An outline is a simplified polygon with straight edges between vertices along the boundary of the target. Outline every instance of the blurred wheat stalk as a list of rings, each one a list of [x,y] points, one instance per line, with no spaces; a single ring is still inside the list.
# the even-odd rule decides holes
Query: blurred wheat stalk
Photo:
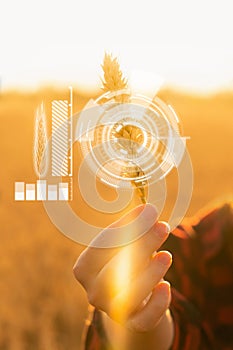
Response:
[[[104,75],[104,79],[102,79],[103,86],[102,88],[104,92],[113,92],[122,90],[128,88],[128,81],[123,75],[116,57],[115,58],[110,54],[106,53],[103,62],[102,67]],[[135,147],[142,142],[142,134],[141,129],[133,125],[118,124],[118,129],[114,136],[118,138],[121,144],[123,138],[129,142],[124,143],[125,147],[129,154],[130,152],[133,158],[135,151]],[[142,203],[146,203],[146,195],[145,191],[146,181],[135,180],[137,179],[144,176],[144,172],[142,170],[139,166],[135,165],[132,173],[123,172],[122,176],[126,177],[135,178],[131,182],[136,189]],[[129,94],[124,94],[123,92],[118,95],[114,97],[115,101],[121,103],[129,103]]]
[[[33,163],[35,172],[38,177],[43,177],[46,175],[48,168],[48,154],[46,147],[48,139],[47,134],[46,116],[45,114],[44,105],[42,102],[41,104],[37,109],[35,119],[34,143],[33,154]]]

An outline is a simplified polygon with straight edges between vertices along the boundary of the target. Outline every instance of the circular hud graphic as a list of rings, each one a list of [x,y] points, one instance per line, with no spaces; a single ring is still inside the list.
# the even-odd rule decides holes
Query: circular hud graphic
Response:
[[[186,212],[191,198],[193,179],[192,164],[186,148],[186,138],[181,136],[179,121],[173,109],[156,96],[153,100],[140,95],[132,96],[127,89],[102,95],[96,100],[90,100],[81,112],[73,116],[71,121],[75,129],[73,143],[78,142],[82,153],[83,159],[79,169],[77,185],[83,198],[90,208],[94,208],[97,212],[114,213],[123,211],[132,199],[133,191],[135,187],[142,192],[144,187],[147,186],[147,193],[146,202],[155,205],[160,215],[166,202],[166,175],[175,167],[178,175],[177,199],[168,222],[172,229],[179,224]],[[111,233],[104,240],[96,241],[96,236],[105,228],[92,225],[80,218],[78,212],[74,212],[68,202],[54,202],[44,201],[44,206],[51,220],[60,231],[70,238],[82,244],[103,247],[113,247],[125,245],[138,238],[137,234],[128,234],[133,231],[134,223],[130,223],[120,230],[125,234],[119,234],[119,229],[114,228],[110,229]],[[95,189],[96,178],[116,189],[118,195],[117,199],[111,202],[103,200]],[[141,235],[147,231],[148,227],[144,224],[145,228]],[[47,146],[50,147],[51,141],[50,139]],[[143,211],[137,220],[142,217]],[[59,130],[55,131],[59,134]]]

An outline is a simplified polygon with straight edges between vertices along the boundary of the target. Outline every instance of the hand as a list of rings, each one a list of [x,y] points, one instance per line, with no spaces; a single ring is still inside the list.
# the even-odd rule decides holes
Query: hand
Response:
[[[99,248],[89,247],[84,250],[78,259],[74,267],[74,273],[76,278],[86,290],[89,302],[98,309],[103,311],[112,319],[118,322],[124,327],[132,332],[148,332],[156,328],[169,306],[170,300],[170,287],[168,282],[163,281],[164,276],[171,264],[172,258],[170,253],[166,251],[156,252],[168,236],[169,232],[168,226],[164,223],[160,222],[156,222],[157,214],[156,209],[151,205],[147,204],[146,206],[140,206],[136,208],[131,212],[109,227],[119,227],[120,232],[121,227],[134,218],[134,227],[138,234],[143,233],[142,229],[148,227],[147,232],[135,241],[125,247],[115,248]],[[109,228],[105,228],[96,238],[96,242],[104,239],[104,236],[109,234]],[[139,214],[141,214],[140,223],[139,222]]]

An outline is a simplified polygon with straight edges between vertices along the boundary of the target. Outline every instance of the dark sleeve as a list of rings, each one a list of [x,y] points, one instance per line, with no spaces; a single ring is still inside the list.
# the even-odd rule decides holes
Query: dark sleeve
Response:
[[[91,307],[90,306],[88,321],[87,319],[86,325],[84,330],[83,343],[83,350],[111,350],[111,347],[107,339],[104,329],[101,316],[101,312]]]
[[[189,221],[177,227],[162,248],[171,251],[173,255],[173,264],[165,278],[171,282],[172,288],[172,299],[170,309],[174,321],[175,333],[171,350],[228,350],[233,348],[233,302],[232,297],[233,293],[232,258],[233,215],[231,205],[225,205],[219,208],[213,209],[207,213],[202,213],[200,217],[193,218]],[[92,315],[92,320],[86,331],[85,342],[85,350],[107,350],[112,349],[107,340],[101,320],[101,313],[95,310]]]
[[[200,214],[199,217],[193,218],[177,228],[169,238],[163,248],[171,251],[173,255],[173,265],[167,274],[166,279],[170,281],[173,287],[172,296],[171,310],[175,326],[175,335],[172,350],[196,350],[215,349],[228,350],[233,348],[233,276],[232,272],[233,264],[232,258],[233,236],[233,211],[230,205],[226,204],[222,206]]]
[[[212,334],[202,321],[201,316],[196,308],[182,295],[175,289],[173,287],[172,292],[172,302],[170,308],[174,324],[174,335],[173,344],[170,350],[212,350],[216,349],[214,340]]]

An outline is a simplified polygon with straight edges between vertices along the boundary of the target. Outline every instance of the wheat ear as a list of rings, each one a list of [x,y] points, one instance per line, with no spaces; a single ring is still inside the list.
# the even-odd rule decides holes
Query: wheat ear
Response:
[[[44,109],[44,105],[42,102],[41,104],[37,109],[35,119],[34,145],[33,152],[33,163],[35,172],[38,177],[43,177],[46,175],[48,168],[48,157],[47,150],[46,148],[48,139],[47,134],[46,116],[45,113]]]
[[[102,90],[105,92],[111,92],[123,90],[128,88],[128,82],[126,78],[124,77],[119,65],[118,61],[116,57],[114,57],[110,54],[105,53],[105,54],[102,66],[104,77],[102,80],[102,84],[103,84]],[[129,97],[127,94],[123,94],[121,93],[118,97],[117,94],[114,98],[116,101],[121,103],[128,102]]]
[[[112,92],[128,88],[128,81],[123,75],[116,57],[115,58],[110,54],[105,53],[105,54],[102,66],[104,77],[102,80],[103,88],[104,92]],[[133,154],[133,146],[137,140],[140,135],[140,131],[138,128],[130,126],[120,125],[121,129],[114,135],[120,139],[126,139],[130,141],[128,151]],[[135,187],[140,198],[142,203],[146,203],[146,195],[145,191],[146,181],[136,181],[132,180],[131,183]],[[115,101],[118,102],[125,103],[129,102],[129,94],[120,94],[119,96],[115,96]],[[134,172],[134,177],[137,178],[144,175],[144,174],[140,167],[135,165]],[[125,177],[129,177],[131,175],[124,173],[121,174]]]

